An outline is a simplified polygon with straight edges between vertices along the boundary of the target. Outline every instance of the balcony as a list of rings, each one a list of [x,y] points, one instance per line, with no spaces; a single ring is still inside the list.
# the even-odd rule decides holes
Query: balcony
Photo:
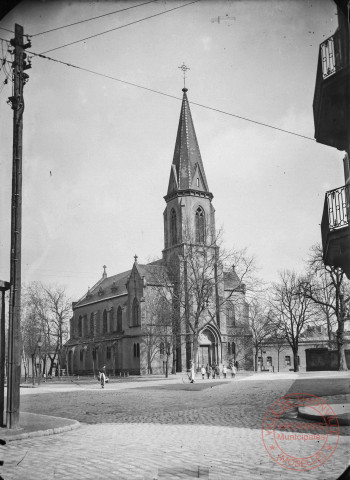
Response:
[[[346,185],[336,189],[326,192],[321,228],[323,251],[323,258],[325,265],[342,268],[349,279],[350,277],[350,189],[350,185]]]
[[[315,137],[317,142],[343,150],[347,150],[350,139],[350,106],[349,102],[350,76],[349,47],[349,40],[347,31],[336,30],[338,31],[320,45],[317,73],[313,105],[315,129]]]

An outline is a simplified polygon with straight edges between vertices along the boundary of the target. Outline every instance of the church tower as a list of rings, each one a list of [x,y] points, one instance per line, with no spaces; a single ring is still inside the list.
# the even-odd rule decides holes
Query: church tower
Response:
[[[164,213],[164,243],[163,258],[167,262],[175,255],[181,255],[185,243],[206,243],[205,239],[209,236],[213,239],[215,238],[215,211],[212,203],[213,195],[209,190],[192,118],[187,95],[188,88],[183,88],[183,97],[174,153],[171,169],[167,194],[164,198],[167,204]]]

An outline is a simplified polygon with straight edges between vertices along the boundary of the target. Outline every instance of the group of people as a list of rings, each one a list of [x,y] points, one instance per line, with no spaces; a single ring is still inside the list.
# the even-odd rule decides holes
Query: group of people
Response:
[[[205,368],[203,364],[201,367],[201,372],[202,378],[204,381],[206,375],[207,379],[211,378],[215,379],[216,377],[220,378],[222,372],[222,374],[224,379],[228,378],[227,377],[228,369],[226,365],[224,364],[221,371],[219,364],[212,363],[214,364],[211,365],[207,364]],[[235,362],[229,365],[229,370],[231,370],[231,377],[234,378],[237,373],[238,367],[238,363],[236,360]]]

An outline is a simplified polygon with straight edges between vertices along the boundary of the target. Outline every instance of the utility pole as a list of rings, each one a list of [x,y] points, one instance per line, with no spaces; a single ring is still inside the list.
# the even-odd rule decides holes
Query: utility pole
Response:
[[[24,108],[23,87],[29,77],[24,71],[32,66],[25,62],[26,55],[23,50],[30,47],[30,42],[24,45],[23,40],[23,26],[15,24],[15,38],[10,41],[11,45],[14,49],[14,60],[12,64],[13,74],[13,96],[8,99],[13,111],[13,160],[12,183],[11,218],[11,243],[10,266],[10,289],[9,312],[8,353],[8,377],[6,423],[7,428],[12,429],[19,428],[20,387],[21,371],[21,333],[20,329],[21,309],[21,240],[22,218],[22,146],[23,114]]]

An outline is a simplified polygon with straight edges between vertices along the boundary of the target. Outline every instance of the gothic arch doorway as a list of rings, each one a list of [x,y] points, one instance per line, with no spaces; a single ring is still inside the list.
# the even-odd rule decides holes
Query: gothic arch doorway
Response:
[[[221,340],[219,334],[213,326],[208,326],[199,333],[198,341],[199,341],[197,364],[199,368],[203,365],[206,366],[207,364],[212,365],[221,363]]]

